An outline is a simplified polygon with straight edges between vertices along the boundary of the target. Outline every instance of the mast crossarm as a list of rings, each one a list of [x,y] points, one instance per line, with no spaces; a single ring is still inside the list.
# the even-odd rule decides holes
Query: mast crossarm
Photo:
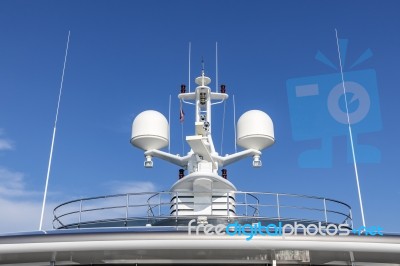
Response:
[[[183,167],[187,166],[188,162],[192,155],[190,154],[183,157],[179,156],[180,155],[175,155],[165,152],[158,150],[155,149],[147,151],[143,154],[146,156],[151,156],[156,157],[160,159],[164,160],[176,165]]]
[[[254,149],[249,149],[229,155],[224,156],[224,157],[217,155],[212,155],[212,158],[217,162],[220,167],[223,167],[228,165],[245,158],[251,156],[261,156],[262,153],[258,150]]]

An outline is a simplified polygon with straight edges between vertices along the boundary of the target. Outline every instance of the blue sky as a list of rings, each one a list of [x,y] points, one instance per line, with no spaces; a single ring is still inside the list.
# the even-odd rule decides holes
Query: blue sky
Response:
[[[168,116],[168,97],[172,94],[171,149],[173,153],[182,153],[179,103],[176,96],[182,83],[188,84],[188,42],[192,43],[192,77],[200,73],[202,56],[205,62],[206,73],[215,81],[215,41],[219,48],[219,82],[225,84],[230,95],[235,94],[237,117],[249,109],[259,109],[268,113],[274,121],[276,144],[263,152],[263,169],[252,169],[250,158],[228,168],[229,178],[239,190],[295,193],[331,197],[352,205],[356,226],[361,224],[353,165],[348,163],[346,134],[332,137],[333,148],[327,152],[332,159],[329,167],[304,167],[298,162],[301,152],[321,147],[321,139],[294,140],[295,130],[291,123],[293,106],[289,101],[287,80],[316,79],[332,74],[338,75],[338,71],[314,59],[319,50],[337,67],[338,61],[334,28],[338,29],[339,37],[348,40],[345,71],[375,70],[376,94],[370,94],[376,113],[367,127],[374,130],[360,130],[358,142],[376,147],[382,157],[376,162],[358,164],[367,225],[379,225],[389,232],[399,231],[397,225],[400,195],[399,164],[399,88],[400,36],[398,32],[400,22],[395,1],[244,1],[0,1],[0,211],[4,214],[0,223],[0,232],[38,229],[41,201],[45,179],[67,35],[71,29],[71,38],[53,160],[45,228],[50,228],[51,209],[62,202],[77,198],[140,190],[167,190],[177,180],[178,168],[156,159],[154,169],[143,169],[143,153],[129,144],[131,120],[143,110],[154,109]],[[234,152],[232,96],[227,103],[223,154]],[[219,151],[221,142],[222,106],[217,106],[213,113],[214,141]],[[194,110],[185,105],[186,120],[184,124],[185,135],[193,133],[191,119]],[[372,50],[372,57],[351,69],[347,68],[368,49]],[[318,128],[330,129],[333,123],[316,116]],[[323,103],[321,109],[311,113],[327,113]],[[328,129],[320,134],[330,135]]]

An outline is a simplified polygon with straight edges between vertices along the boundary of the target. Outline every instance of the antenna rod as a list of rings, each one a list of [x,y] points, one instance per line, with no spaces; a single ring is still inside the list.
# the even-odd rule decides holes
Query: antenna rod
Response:
[[[335,28],[336,39],[338,52],[340,67],[343,90],[345,101],[347,119],[351,145],[353,161],[356,180],[358,192],[359,201],[360,205],[362,222],[365,229],[366,224],[365,222],[363,206],[360,187],[359,180],[358,170],[357,165],[355,152],[353,140],[352,131],[349,113],[348,106],[344,77],[342,63],[340,49],[338,35],[337,29]]]
[[[216,92],[218,92],[218,42],[216,42]]]
[[[168,152],[170,153],[171,142],[170,131],[171,125],[170,127],[171,121],[171,93],[169,96],[169,104],[168,119],[168,135],[169,139],[168,146]]]
[[[60,104],[62,92],[66,64],[68,52],[70,36],[70,31],[68,31],[68,36],[66,48],[65,53],[63,68],[60,87],[56,114],[54,126],[52,139],[50,153],[47,172],[45,188],[43,199],[39,229],[41,231],[42,229],[44,214],[45,207],[47,194],[49,178],[50,176],[51,165],[53,152],[54,144],[56,132],[56,128],[59,111]]]
[[[191,91],[191,74],[190,70],[191,66],[191,42],[189,42],[189,55],[188,60],[189,58],[188,74],[188,84],[189,94]]]
[[[234,115],[233,113],[234,119],[234,136],[235,150],[235,154],[237,151],[237,147],[236,132],[236,107],[235,100],[235,96],[233,93],[233,107]]]

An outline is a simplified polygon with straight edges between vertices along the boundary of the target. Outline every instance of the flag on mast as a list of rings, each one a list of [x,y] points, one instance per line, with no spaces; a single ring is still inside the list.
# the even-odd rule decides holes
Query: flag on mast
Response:
[[[180,101],[180,122],[183,123],[184,121],[184,115],[185,115],[183,110],[182,101]]]

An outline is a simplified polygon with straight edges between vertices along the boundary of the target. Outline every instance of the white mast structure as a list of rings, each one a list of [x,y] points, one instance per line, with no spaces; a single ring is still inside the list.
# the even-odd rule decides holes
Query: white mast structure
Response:
[[[159,150],[168,146],[169,141],[168,120],[160,113],[153,110],[144,111],[137,116],[133,122],[131,144],[136,147],[144,150],[145,160],[144,165],[147,169],[153,167],[153,156],[181,167],[189,173],[185,177],[181,169],[180,179],[170,188],[171,192],[179,192],[180,196],[185,194],[185,202],[181,203],[180,199],[173,197],[172,202],[171,215],[226,215],[235,216],[234,198],[235,186],[226,179],[226,175],[219,176],[218,170],[226,166],[249,156],[253,157],[253,167],[261,167],[261,150],[270,146],[274,143],[274,133],[272,119],[265,113],[258,110],[252,110],[245,113],[240,117],[237,123],[237,144],[245,149],[230,155],[220,156],[215,149],[212,137],[212,105],[223,103],[229,97],[225,90],[225,86],[221,87],[221,92],[212,92],[209,86],[211,79],[206,76],[203,68],[200,76],[195,79],[197,86],[194,92],[182,92],[177,96],[183,103],[195,105],[195,135],[185,137],[191,149],[186,156],[176,155]],[[227,193],[232,193],[232,197],[227,197]]]

